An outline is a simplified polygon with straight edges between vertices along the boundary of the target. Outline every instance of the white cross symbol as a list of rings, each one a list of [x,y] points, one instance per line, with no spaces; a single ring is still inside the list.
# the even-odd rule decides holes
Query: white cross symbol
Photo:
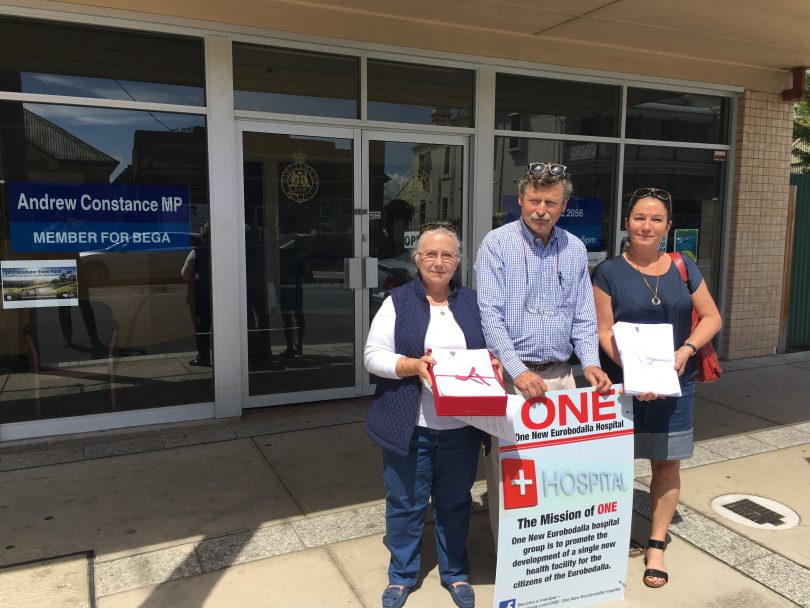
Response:
[[[520,495],[525,497],[526,493],[526,486],[531,485],[535,482],[533,480],[525,478],[523,469],[518,470],[518,477],[511,480],[511,485],[516,486],[514,485],[520,486]]]

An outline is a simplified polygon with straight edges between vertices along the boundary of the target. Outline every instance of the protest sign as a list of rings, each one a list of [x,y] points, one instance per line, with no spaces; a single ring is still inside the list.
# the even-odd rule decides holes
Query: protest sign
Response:
[[[614,386],[610,395],[602,396],[590,388],[551,392],[538,399],[510,396],[507,414],[514,426],[515,442],[501,441],[500,526],[494,608],[542,608],[548,606],[573,608],[623,598],[625,588],[633,493],[633,439],[632,398],[618,395]]]

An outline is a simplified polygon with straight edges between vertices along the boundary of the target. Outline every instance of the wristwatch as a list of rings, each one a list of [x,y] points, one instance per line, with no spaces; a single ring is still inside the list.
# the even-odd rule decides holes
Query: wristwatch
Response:
[[[698,350],[694,345],[687,341],[685,341],[682,346],[686,346],[692,350],[692,355],[690,355],[690,357],[696,355],[698,351]]]

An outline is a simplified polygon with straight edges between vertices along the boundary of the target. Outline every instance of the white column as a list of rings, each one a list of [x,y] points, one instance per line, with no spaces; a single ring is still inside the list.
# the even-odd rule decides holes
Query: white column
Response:
[[[240,208],[241,197],[239,191],[241,171],[237,164],[236,135],[233,102],[232,40],[223,36],[207,36],[205,42],[208,118],[207,128],[208,140],[212,283],[212,323],[214,355],[215,402],[215,417],[241,416],[243,389],[242,382],[243,348],[242,350],[244,306],[244,270],[242,250],[244,239],[244,210]]]
[[[470,269],[473,266],[478,247],[486,234],[492,229],[493,201],[493,187],[495,100],[496,72],[493,66],[482,66],[478,69],[476,83],[476,114],[475,119],[476,133],[473,146],[472,177],[471,215],[472,227],[470,234],[471,240],[466,246]],[[474,272],[470,271],[470,284],[474,286]]]

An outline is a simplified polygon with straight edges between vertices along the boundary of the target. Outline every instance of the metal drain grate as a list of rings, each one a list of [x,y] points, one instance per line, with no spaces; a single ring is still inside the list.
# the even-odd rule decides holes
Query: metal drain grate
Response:
[[[768,498],[753,495],[735,494],[731,494],[718,497],[711,501],[711,506],[714,511],[725,518],[739,524],[750,527],[768,530],[785,530],[797,526],[800,520],[797,513],[783,504]]]
[[[775,526],[780,526],[784,525],[784,516],[762,505],[747,498],[724,504],[722,506],[747,519],[757,524],[771,524]]]

